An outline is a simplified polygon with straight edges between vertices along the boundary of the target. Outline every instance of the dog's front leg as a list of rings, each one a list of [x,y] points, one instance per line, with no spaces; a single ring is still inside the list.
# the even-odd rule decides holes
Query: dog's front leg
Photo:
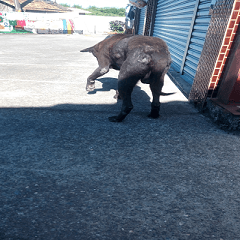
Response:
[[[94,90],[95,88],[95,79],[96,79],[101,76],[102,76],[108,72],[109,70],[109,66],[105,67],[99,67],[88,77],[87,81],[86,90],[89,92]]]

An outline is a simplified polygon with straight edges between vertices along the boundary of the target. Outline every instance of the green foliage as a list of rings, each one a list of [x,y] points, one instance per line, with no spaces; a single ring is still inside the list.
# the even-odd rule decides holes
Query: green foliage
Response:
[[[103,8],[98,8],[95,6],[90,6],[90,7],[86,9],[82,8],[82,6],[80,5],[76,5],[76,4],[72,6],[75,8],[86,10],[92,13],[88,14],[88,15],[103,16],[112,16],[125,17],[125,8],[111,8],[107,7]],[[70,5],[68,4],[59,4],[65,7],[70,7]]]
[[[68,4],[59,4],[65,7],[70,7],[70,5]]]
[[[122,33],[124,32],[124,24],[125,26],[124,22],[120,21],[112,21],[108,24],[110,24],[110,29],[115,32]]]
[[[82,6],[80,5],[76,5],[76,4],[72,6],[75,8],[86,10],[92,13],[88,14],[88,15],[103,16],[114,16],[125,17],[125,8],[111,8],[107,7],[103,8],[98,8],[95,6],[90,6],[90,7],[86,9],[82,8]],[[67,7],[71,7],[67,4],[62,4],[60,5]]]
[[[124,17],[125,15],[125,8],[107,8],[109,7],[103,8],[98,8],[94,6],[91,6],[86,10],[91,12],[92,13],[88,15],[104,16],[115,16]]]
[[[73,5],[73,8],[83,9],[82,6],[78,5]]]

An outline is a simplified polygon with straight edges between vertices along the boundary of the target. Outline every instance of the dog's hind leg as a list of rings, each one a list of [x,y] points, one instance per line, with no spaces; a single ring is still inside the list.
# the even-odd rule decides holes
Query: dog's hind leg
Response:
[[[147,54],[143,53],[141,49],[137,49],[131,53],[123,64],[120,71],[118,78],[118,87],[119,95],[122,100],[123,101],[122,106],[120,113],[116,116],[111,117],[108,119],[112,122],[120,122],[124,120],[126,116],[130,113],[133,108],[133,105],[131,100],[131,96],[133,89],[139,80],[143,78],[149,71],[148,63],[150,62],[151,58]]]
[[[120,99],[122,99],[122,105],[120,113],[117,116],[109,117],[109,121],[114,122],[120,122],[124,120],[126,116],[130,113],[133,108],[133,105],[131,99],[131,95],[134,87],[138,81],[139,79],[135,77],[132,78],[120,79],[118,82],[118,88]]]
[[[162,89],[164,82],[164,77],[165,73],[161,74],[161,75],[159,74],[151,77],[153,78],[150,84],[150,88],[152,93],[153,99],[151,105],[151,111],[148,117],[153,118],[157,118],[159,117],[160,105],[160,97],[162,90]]]

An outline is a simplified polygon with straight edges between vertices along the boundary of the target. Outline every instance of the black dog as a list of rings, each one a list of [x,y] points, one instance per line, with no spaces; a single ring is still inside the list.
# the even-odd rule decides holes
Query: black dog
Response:
[[[135,36],[124,34],[117,34],[100,42],[92,47],[80,51],[83,52],[90,52],[97,58],[99,66],[87,79],[86,91],[93,91],[95,88],[95,79],[105,74],[112,68],[120,71],[118,78],[118,88],[119,96],[123,101],[121,110],[118,116],[109,117],[110,122],[121,122],[130,112],[133,108],[131,98],[131,94],[136,83],[140,80],[144,83],[150,84],[150,88],[152,92],[153,98],[151,106],[151,111],[148,116],[152,118],[159,118],[160,103],[159,99],[161,95],[170,95],[161,93],[164,81],[164,77],[170,67],[171,59],[167,44],[161,39],[155,37],[141,36],[139,35]]]

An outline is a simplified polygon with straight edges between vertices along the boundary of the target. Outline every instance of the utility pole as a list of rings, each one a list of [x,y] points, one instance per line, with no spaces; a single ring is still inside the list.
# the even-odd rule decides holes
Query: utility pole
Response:
[[[14,0],[15,8],[16,13],[17,12],[21,12],[21,6],[18,0]]]

